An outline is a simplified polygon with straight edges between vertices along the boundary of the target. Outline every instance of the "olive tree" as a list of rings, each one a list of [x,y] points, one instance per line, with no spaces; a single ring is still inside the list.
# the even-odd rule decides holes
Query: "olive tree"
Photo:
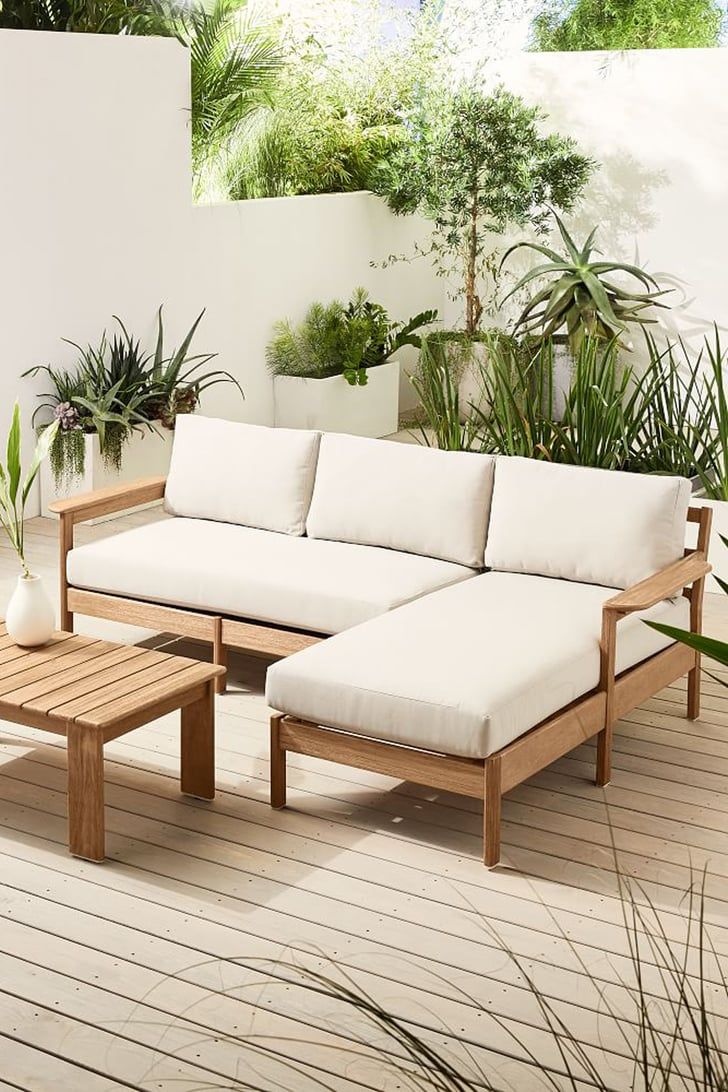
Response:
[[[470,337],[479,330],[484,311],[483,283],[497,278],[497,245],[493,240],[512,227],[532,225],[542,231],[552,210],[569,211],[582,192],[594,165],[569,137],[541,132],[544,113],[501,87],[489,94],[472,85],[465,85],[454,91],[442,91],[430,96],[406,122],[400,144],[378,173],[376,187],[396,214],[421,213],[434,223],[431,255],[440,276],[458,275],[465,304],[465,331]]]

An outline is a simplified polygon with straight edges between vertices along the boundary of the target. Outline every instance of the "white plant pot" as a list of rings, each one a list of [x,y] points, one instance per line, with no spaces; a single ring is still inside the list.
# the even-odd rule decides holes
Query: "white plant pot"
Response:
[[[713,517],[708,559],[713,568],[713,572],[708,578],[706,585],[706,592],[722,594],[722,590],[714,578],[713,573],[728,583],[728,549],[722,542],[720,536],[728,537],[728,501],[714,501],[701,498],[693,498],[690,503],[695,506],[712,508]]]
[[[553,412],[557,421],[561,421],[565,412],[566,401],[572,382],[574,367],[574,360],[571,350],[567,344],[555,342],[553,346]]]
[[[100,452],[98,434],[88,434],[84,437],[85,447],[85,462],[83,476],[57,489],[49,459],[43,462],[40,475],[41,509],[43,516],[54,516],[48,506],[55,500],[64,499],[101,488],[130,483],[140,478],[167,475],[169,468],[174,433],[158,425],[158,432],[146,431],[132,434],[122,451],[122,462],[120,470],[107,467]],[[115,518],[116,513],[89,522],[96,523]]]
[[[25,647],[34,647],[46,644],[53,634],[55,627],[55,619],[54,610],[39,576],[18,576],[16,587],[7,606],[5,621],[8,634],[16,644]]]
[[[459,358],[461,348],[456,341],[450,348],[451,366],[457,369],[462,368],[458,380],[458,398],[460,410],[460,419],[463,424],[477,411],[485,412],[490,408],[483,382],[483,371],[488,362],[488,352],[486,343],[476,341],[469,346],[468,357],[464,364]]]
[[[454,355],[451,357],[453,366],[461,369],[458,379],[458,391],[461,421],[465,423],[473,414],[475,409],[487,414],[490,408],[483,384],[483,373],[488,364],[488,346],[481,342],[474,342],[470,347],[468,358],[464,364],[457,359],[458,348],[454,347],[451,351]],[[562,419],[573,375],[573,358],[569,347],[565,344],[555,343],[553,349],[553,410],[557,421]],[[546,389],[543,390],[544,400],[547,395]]]
[[[320,379],[280,376],[274,376],[274,418],[276,426],[283,427],[340,432],[376,438],[394,434],[399,428],[399,393],[400,371],[399,361],[392,361],[368,370],[368,380],[365,386],[352,386],[341,375]]]

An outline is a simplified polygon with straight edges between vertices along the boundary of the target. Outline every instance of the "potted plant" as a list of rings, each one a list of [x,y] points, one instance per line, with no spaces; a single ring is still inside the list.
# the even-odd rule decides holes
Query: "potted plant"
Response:
[[[681,445],[687,458],[694,452],[701,452],[696,469],[701,495],[694,500],[696,504],[712,508],[713,516],[709,558],[713,566],[713,572],[708,579],[708,590],[716,591],[723,587],[721,581],[728,581],[728,556],[721,544],[728,535],[728,394],[726,388],[728,377],[728,351],[723,347],[717,325],[712,340],[706,339],[696,364],[696,370],[700,371],[707,358],[707,367],[704,379],[704,396],[709,407],[710,419],[696,418],[686,421],[680,433],[673,434]]]
[[[301,323],[294,325],[288,320],[277,322],[266,355],[274,386],[275,422],[278,426],[336,431],[378,437],[396,432],[399,426],[399,362],[391,358],[404,346],[420,346],[419,330],[436,320],[436,311],[425,311],[405,322],[392,322],[384,306],[371,301],[364,288],[357,288],[348,304],[336,300],[328,304],[312,303]]]
[[[665,307],[660,298],[666,294],[651,275],[636,266],[610,260],[594,260],[597,228],[593,229],[581,247],[576,244],[558,215],[553,214],[567,253],[560,254],[548,246],[531,241],[521,241],[508,249],[501,260],[501,269],[513,254],[524,249],[533,251],[545,259],[521,277],[504,299],[503,303],[536,282],[541,286],[528,302],[515,323],[516,331],[534,339],[537,345],[550,339],[554,342],[554,386],[561,398],[569,388],[573,362],[585,338],[595,338],[630,349],[631,345],[623,340],[631,325],[644,327],[657,321],[651,315],[652,307]],[[642,290],[638,291],[611,280],[614,273],[624,275],[639,283]]]
[[[375,186],[396,214],[422,214],[434,224],[429,254],[439,274],[457,285],[452,298],[464,305],[463,327],[452,332],[448,353],[452,369],[462,378],[460,396],[461,413],[479,392],[479,363],[483,358],[483,324],[486,317],[493,326],[501,267],[497,238],[514,226],[531,225],[537,232],[544,229],[552,207],[569,211],[581,194],[594,166],[570,138],[540,132],[545,115],[501,87],[489,95],[475,86],[465,85],[453,91],[435,92],[409,117],[399,148],[382,167]]]
[[[18,646],[31,647],[45,644],[53,634],[55,623],[54,611],[39,576],[30,571],[25,555],[24,523],[26,503],[41,466],[47,455],[59,428],[58,421],[51,424],[38,438],[35,451],[25,479],[21,485],[22,472],[21,457],[21,423],[19,406],[16,401],[7,440],[5,467],[0,462],[0,522],[18,558],[22,570],[6,611],[5,622],[8,635]]]
[[[50,515],[48,505],[55,499],[153,474],[163,475],[168,471],[175,414],[195,411],[204,389],[221,382],[231,383],[242,393],[239,383],[227,371],[202,371],[214,354],[190,355],[190,344],[205,311],[199,315],[178,349],[166,355],[161,306],[157,318],[156,348],[149,354],[117,317],[118,330],[109,338],[105,331],[97,344],[84,347],[68,341],[78,352],[77,364],[68,371],[48,365],[33,368],[24,375],[47,374],[53,390],[40,396],[41,402],[32,420],[44,413],[59,423],[47,462],[41,471],[41,503],[43,515]]]

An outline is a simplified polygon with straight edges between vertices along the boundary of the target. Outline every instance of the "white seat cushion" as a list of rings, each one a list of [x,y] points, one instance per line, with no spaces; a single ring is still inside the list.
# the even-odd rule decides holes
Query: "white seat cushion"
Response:
[[[192,415],[179,415],[176,420],[172,457],[165,493],[165,508],[171,515],[221,521],[295,535],[303,535],[313,488],[320,433],[264,427]]]
[[[277,663],[268,669],[266,695],[272,708],[314,723],[446,754],[481,758],[497,751],[552,714],[597,686],[600,672],[599,642],[603,602],[615,593],[614,589],[517,574],[486,573],[417,601]],[[689,602],[683,596],[618,623],[617,668],[618,673],[667,646],[670,641],[642,623],[644,617],[683,627],[689,620]]]
[[[471,569],[440,561],[371,547],[313,540],[209,521],[171,518],[72,549],[68,556],[67,575],[72,586],[266,622],[325,634],[334,633],[371,618],[430,591],[473,576]]]
[[[501,571],[536,574],[624,589],[683,556],[687,512],[691,489],[686,478],[637,474],[555,464],[516,457],[498,457],[485,560],[487,567]]]
[[[476,568],[482,568],[494,468],[494,457],[470,453],[441,451],[415,445],[329,433],[322,436],[314,492],[307,523],[309,537],[381,546],[446,560]]]

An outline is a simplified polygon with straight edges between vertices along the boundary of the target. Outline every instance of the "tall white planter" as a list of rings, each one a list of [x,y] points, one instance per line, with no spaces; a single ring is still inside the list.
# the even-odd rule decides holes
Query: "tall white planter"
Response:
[[[398,360],[368,370],[368,383],[362,387],[350,385],[341,375],[320,379],[280,376],[274,376],[274,417],[276,426],[339,432],[376,438],[390,435],[399,429],[399,391],[400,369]]]
[[[728,537],[728,501],[714,501],[701,498],[694,498],[691,502],[694,506],[710,507],[713,512],[713,517],[708,559],[713,568],[713,573],[709,576],[706,586],[706,592],[722,594],[722,590],[714,578],[714,574],[728,583],[728,548],[722,542],[720,536]]]
[[[49,460],[45,460],[41,468],[40,482],[42,515],[53,517],[48,507],[53,501],[70,497],[101,488],[130,483],[140,478],[167,475],[169,468],[174,433],[159,426],[159,434],[148,431],[133,434],[122,450],[122,462],[120,470],[107,467],[101,455],[97,433],[85,435],[85,464],[83,476],[57,489]],[[114,514],[90,522],[95,523],[114,518]]]

